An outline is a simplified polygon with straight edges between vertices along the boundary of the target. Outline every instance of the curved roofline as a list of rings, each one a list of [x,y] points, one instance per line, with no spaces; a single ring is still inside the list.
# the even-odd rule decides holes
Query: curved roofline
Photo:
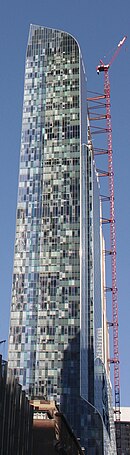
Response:
[[[42,27],[42,25],[30,24],[30,29],[31,27],[35,27],[40,28],[38,27],[49,29],[47,30],[52,30],[64,33],[66,33],[66,34],[74,39],[78,46],[81,53],[81,51],[80,46],[77,40],[73,35],[68,32],[67,32],[64,30],[59,29],[51,27],[47,27],[43,25]]]
[[[69,36],[73,38],[76,43],[78,47],[80,56],[82,61],[84,73],[87,80],[86,73],[84,63],[81,50],[78,40],[70,33],[63,30],[51,27],[47,27],[43,25],[30,24],[29,33],[29,37],[30,35],[31,27],[38,28],[44,28],[49,30],[53,30],[55,31],[64,33]]]

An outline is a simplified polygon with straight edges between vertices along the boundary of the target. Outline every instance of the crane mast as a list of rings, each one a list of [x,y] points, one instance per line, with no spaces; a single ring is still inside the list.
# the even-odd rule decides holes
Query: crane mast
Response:
[[[112,320],[113,330],[113,349],[114,357],[111,361],[114,365],[114,380],[115,402],[115,413],[116,421],[120,421],[120,387],[119,364],[119,360],[118,337],[118,301],[117,290],[116,267],[116,237],[115,218],[114,195],[114,175],[113,170],[112,147],[112,130],[111,119],[110,96],[110,87],[109,74],[108,72],[111,65],[114,61],[120,51],[121,47],[125,42],[127,37],[125,35],[121,41],[120,41],[114,54],[111,59],[110,63],[106,65],[100,59],[100,64],[97,68],[97,73],[104,72],[104,93],[106,101],[106,123],[107,139],[108,161],[108,171],[109,187],[110,209],[110,242],[111,254],[112,276],[112,314],[113,322]]]
[[[121,455],[121,445],[120,422],[120,381],[119,360],[118,337],[118,293],[117,289],[116,266],[116,234],[115,217],[114,194],[114,174],[113,169],[112,146],[112,130],[111,117],[110,96],[110,92],[109,69],[119,53],[122,46],[125,42],[127,37],[125,36],[119,43],[113,56],[108,64],[104,64],[104,63],[101,59],[99,64],[96,69],[98,74],[102,72],[104,73],[104,94],[96,94],[88,98],[88,102],[90,102],[90,108],[88,108],[89,114],[91,135],[99,133],[106,133],[107,137],[107,149],[103,149],[97,148],[94,149],[94,155],[100,155],[107,154],[108,158],[108,169],[103,174],[103,171],[99,171],[99,176],[108,176],[108,183],[109,195],[103,200],[109,200],[110,206],[109,205],[110,212],[110,216],[109,220],[104,218],[104,222],[109,222],[110,226],[110,251],[111,263],[112,283],[111,288],[107,288],[112,291],[112,321],[110,325],[113,329],[113,358],[108,359],[109,363],[113,363],[114,367],[114,384],[115,406],[115,419],[119,424],[118,426],[119,430],[117,436],[117,451],[118,455]],[[93,122],[98,121],[98,120],[105,121],[105,127],[94,126]],[[98,113],[101,107],[101,113]]]
[[[106,117],[107,139],[108,161],[108,173],[109,187],[110,209],[110,242],[111,256],[112,278],[112,316],[113,338],[113,350],[114,358],[109,360],[114,364],[114,381],[115,403],[115,416],[117,421],[120,421],[120,385],[119,364],[119,360],[118,337],[118,300],[117,289],[116,266],[116,235],[115,218],[114,195],[114,175],[113,170],[112,147],[112,128],[111,123],[110,100],[110,84],[109,79],[108,70],[105,69],[104,76],[104,92],[106,99]]]

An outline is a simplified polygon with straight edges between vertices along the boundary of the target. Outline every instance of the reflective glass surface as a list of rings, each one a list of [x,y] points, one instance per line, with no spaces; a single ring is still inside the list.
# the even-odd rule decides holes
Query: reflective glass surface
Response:
[[[16,228],[12,297],[9,343],[9,366],[29,396],[43,396],[48,399],[54,399],[58,403],[87,450],[88,445],[86,431],[90,431],[90,447],[97,449],[96,437],[100,439],[100,452],[93,451],[89,453],[102,453],[103,435],[103,409],[102,388],[103,374],[100,378],[100,385],[96,396],[97,375],[100,375],[100,363],[95,363],[98,351],[102,363],[102,331],[101,270],[100,215],[99,187],[91,148],[86,146],[87,140],[87,124],[86,79],[79,45],[72,36],[64,32],[31,25],[26,56],[23,112]],[[86,401],[91,401],[91,411]],[[95,419],[95,411],[99,417]]]

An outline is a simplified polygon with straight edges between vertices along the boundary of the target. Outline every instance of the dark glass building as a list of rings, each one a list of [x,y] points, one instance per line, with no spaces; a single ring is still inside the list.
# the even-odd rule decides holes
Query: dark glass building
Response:
[[[29,397],[43,396],[48,399],[56,401],[87,450],[88,439],[83,428],[90,425],[91,417],[96,422],[94,405],[100,413],[98,420],[102,429],[101,444],[104,445],[103,420],[111,446],[110,430],[106,423],[106,413],[109,421],[108,411],[103,411],[105,405],[102,396],[102,388],[105,364],[103,330],[106,324],[103,320],[102,248],[100,220],[99,184],[94,162],[91,146],[87,144],[87,128],[86,79],[80,48],[76,40],[68,33],[38,26],[31,25],[28,42],[26,58],[20,165],[17,209],[14,263],[9,343],[9,365]],[[96,394],[97,382],[100,393]],[[103,453],[94,451],[89,453]]]
[[[120,422],[115,422],[116,435],[117,439],[117,445],[118,443],[118,434],[120,434],[121,438],[121,454],[124,455],[130,455],[130,407],[121,407],[120,410],[121,411]],[[117,455],[120,454],[120,450],[119,448],[119,452],[117,448]]]
[[[13,377],[11,372],[8,372],[8,380],[7,377],[7,362],[3,361],[0,354],[0,455],[32,455],[32,421],[33,417],[32,408],[26,395],[18,381]]]

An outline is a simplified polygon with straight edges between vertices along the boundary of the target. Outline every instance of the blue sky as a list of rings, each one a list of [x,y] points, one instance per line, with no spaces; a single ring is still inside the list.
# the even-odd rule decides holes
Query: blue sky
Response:
[[[0,26],[0,54],[1,60],[0,83],[0,152],[1,156],[0,199],[0,211],[1,215],[0,230],[0,339],[7,339],[5,350],[0,346],[3,355],[7,355],[8,334],[13,260],[18,175],[23,96],[25,55],[30,23],[61,29],[69,32],[77,38],[80,44],[86,69],[88,84],[88,89],[99,92],[103,92],[103,77],[98,77],[96,73],[96,65],[106,56],[106,63],[108,63],[118,43],[127,34],[127,40],[119,55],[113,64],[110,71],[111,91],[111,105],[113,136],[113,155],[115,178],[115,201],[116,223],[117,253],[117,277],[119,312],[119,334],[121,390],[121,405],[130,405],[129,381],[130,369],[130,357],[129,353],[130,341],[130,305],[129,298],[130,260],[130,237],[129,233],[130,219],[130,205],[128,201],[130,190],[130,75],[130,41],[129,37],[130,23],[130,0],[97,0],[93,1],[83,0],[53,0],[48,1],[42,0],[23,0],[19,2],[15,0],[5,1],[1,3]]]

